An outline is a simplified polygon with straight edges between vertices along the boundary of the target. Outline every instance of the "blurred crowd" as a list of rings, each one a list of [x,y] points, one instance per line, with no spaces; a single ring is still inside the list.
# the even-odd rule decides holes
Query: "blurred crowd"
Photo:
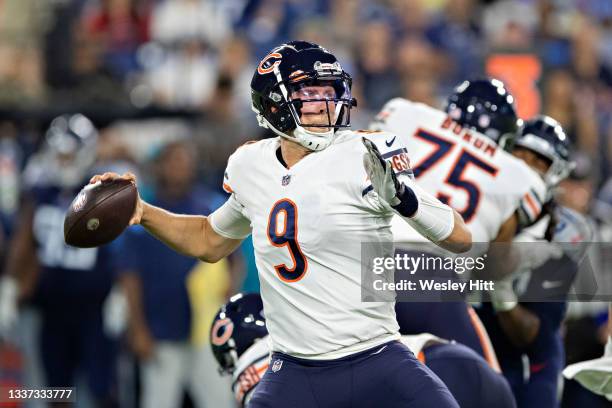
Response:
[[[505,80],[517,99],[520,116],[529,117],[542,111],[560,121],[586,160],[597,191],[610,176],[610,156],[612,61],[612,5],[607,0],[518,0],[504,1],[450,0],[171,0],[5,0],[0,7],[0,106],[3,139],[17,138],[22,157],[34,150],[42,128],[53,113],[64,111],[85,111],[104,127],[105,135],[121,144],[138,162],[150,155],[158,139],[186,136],[198,145],[203,180],[215,188],[226,157],[243,141],[261,137],[250,108],[249,81],[256,63],[275,45],[294,38],[308,39],[332,49],[355,79],[353,91],[359,103],[354,125],[363,127],[386,100],[399,95],[438,107],[452,88],[464,79],[486,74]],[[105,154],[118,154],[107,142]],[[146,117],[146,121],[124,120]]]
[[[519,115],[525,119],[542,112],[558,120],[573,141],[577,167],[561,188],[561,203],[590,216],[600,227],[600,240],[610,242],[612,218],[612,1],[606,0],[93,0],[3,0],[0,7],[0,266],[10,258],[9,241],[19,228],[20,193],[29,182],[23,170],[41,145],[51,120],[59,114],[81,112],[91,119],[98,129],[96,169],[136,172],[143,198],[192,212],[211,210],[223,202],[221,183],[227,157],[245,141],[271,136],[258,127],[250,105],[249,81],[259,60],[274,46],[294,38],[317,42],[333,51],[353,78],[353,93],[359,103],[352,120],[354,128],[364,127],[388,99],[399,96],[440,108],[453,87],[465,79],[486,75],[504,80],[517,100]],[[137,302],[152,303],[167,287],[146,287],[147,277],[172,282],[161,264],[142,255],[160,250],[153,242],[137,256],[125,255],[129,242],[124,245],[119,282],[129,291],[152,290],[129,300],[126,308],[138,317]],[[217,299],[206,304],[208,317],[228,294],[240,290],[257,290],[258,284],[249,242],[225,267],[232,271],[232,282],[223,281],[218,270],[199,272],[206,277],[194,287],[207,287],[212,279],[219,289],[213,294],[192,289],[202,297]],[[187,339],[189,321],[167,323],[172,318],[145,316],[160,323],[159,327],[142,328],[142,321],[130,320],[131,349],[143,362],[151,355],[153,337],[169,342]],[[595,349],[600,308],[575,311],[576,319],[588,314]],[[179,298],[188,309],[184,286],[167,295],[168,303]],[[179,267],[182,284],[199,265],[187,263]],[[203,206],[192,205],[193,197],[205,197]],[[192,316],[183,310],[173,314],[188,319]],[[164,383],[164,378],[150,378],[151,384]],[[146,368],[139,383],[148,381]],[[190,361],[189,353],[176,358]],[[129,277],[140,276],[141,283]]]

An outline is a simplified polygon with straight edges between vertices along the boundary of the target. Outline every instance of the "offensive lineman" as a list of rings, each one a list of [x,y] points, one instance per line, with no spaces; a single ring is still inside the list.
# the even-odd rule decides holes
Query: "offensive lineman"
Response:
[[[477,256],[486,251],[489,242],[510,242],[519,229],[534,222],[539,215],[546,196],[546,188],[539,176],[520,160],[503,150],[497,143],[516,131],[517,119],[513,104],[513,99],[501,81],[493,79],[478,79],[461,83],[448,98],[445,112],[400,98],[389,101],[377,116],[370,128],[389,132],[399,137],[384,140],[388,150],[383,150],[383,157],[396,151],[398,145],[405,146],[413,164],[412,169],[418,185],[430,192],[435,193],[439,199],[459,211],[472,234],[474,243],[480,243],[470,255]],[[398,302],[395,309],[402,334],[415,334],[427,332],[463,343],[482,355],[494,368],[499,369],[494,352],[485,330],[472,308],[463,302],[440,301],[436,302]],[[400,223],[393,222],[394,241],[405,243],[400,250],[413,250],[420,239]],[[449,280],[457,277],[451,272]]]
[[[457,403],[442,382],[416,359],[409,349],[401,345],[392,303],[360,301],[361,242],[391,242],[390,219],[396,213],[430,240],[457,253],[471,248],[471,236],[460,216],[407,179],[399,183],[392,169],[380,156],[374,145],[358,133],[338,130],[350,126],[350,108],[356,104],[350,93],[351,79],[333,55],[317,45],[300,40],[276,47],[259,64],[251,82],[252,102],[260,125],[274,131],[279,137],[244,145],[229,158],[223,186],[232,194],[223,206],[208,217],[175,215],[139,200],[131,224],[141,224],[151,233],[179,252],[213,263],[230,253],[252,232],[261,285],[261,292],[273,349],[273,361],[251,401],[250,407],[439,407],[458,407]],[[117,174],[108,173],[91,178],[91,182],[119,178]],[[136,181],[133,175],[123,175],[128,179]],[[341,392],[324,392],[331,388]]]

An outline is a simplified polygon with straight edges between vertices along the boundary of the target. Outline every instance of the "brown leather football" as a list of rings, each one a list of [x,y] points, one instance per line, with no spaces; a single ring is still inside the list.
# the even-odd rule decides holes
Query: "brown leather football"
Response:
[[[138,194],[136,186],[128,180],[120,179],[111,181],[99,182],[95,184],[89,184],[82,189],[71,204],[66,214],[64,222],[64,235],[66,244],[82,248],[96,247],[110,242],[119,236],[128,225],[134,211]]]

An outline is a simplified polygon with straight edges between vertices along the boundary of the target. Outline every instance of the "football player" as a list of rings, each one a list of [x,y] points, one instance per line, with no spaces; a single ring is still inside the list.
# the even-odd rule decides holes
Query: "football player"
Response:
[[[232,389],[239,406],[247,406],[255,388],[270,365],[270,351],[261,299],[258,294],[237,294],[231,298],[229,302],[220,309],[211,327],[210,342],[221,374],[232,374]],[[429,334],[422,334],[413,336],[402,336],[401,341],[412,350],[414,354],[445,382],[462,408],[470,408],[489,407],[506,408],[516,407],[510,387],[504,378],[489,367],[486,361],[472,350],[460,344],[447,341]]]
[[[558,381],[565,359],[560,330],[567,306],[565,300],[586,250],[593,237],[593,231],[585,218],[575,211],[556,205],[552,200],[544,205],[545,210],[539,220],[533,225],[523,230],[516,238],[518,249],[524,254],[515,274],[497,284],[497,289],[490,293],[491,303],[484,303],[478,311],[495,345],[504,376],[508,379],[520,407],[558,407]],[[508,141],[513,155],[521,159],[540,175],[550,190],[554,188],[559,182],[568,176],[572,168],[569,140],[558,121],[546,116],[537,116],[522,125],[515,138]]]
[[[439,199],[459,211],[471,232],[475,245],[472,255],[477,256],[486,251],[489,242],[510,242],[520,227],[533,223],[539,215],[546,195],[545,185],[538,175],[520,160],[512,156],[501,148],[497,142],[516,132],[517,120],[512,97],[502,82],[494,79],[478,79],[461,83],[449,97],[444,111],[400,98],[393,99],[386,104],[371,125],[372,129],[384,130],[398,136],[384,140],[387,150],[383,151],[383,157],[394,154],[405,147],[412,163],[412,170],[419,186],[436,194]],[[476,351],[498,369],[494,351],[483,327],[473,309],[462,301],[414,302],[397,302],[396,311],[402,334],[415,334],[427,332],[463,343]],[[421,240],[402,224],[395,222],[393,230],[394,238],[401,250],[419,249],[416,241]],[[439,276],[451,279],[458,278],[451,271],[447,277],[440,271]],[[505,268],[507,263],[503,263],[495,269]]]
[[[350,111],[355,102],[351,95],[351,78],[342,68],[335,56],[318,45],[302,41],[293,41],[273,49],[258,65],[251,83],[252,105],[260,125],[273,131],[278,137],[243,145],[229,158],[223,185],[231,195],[225,204],[208,217],[176,215],[138,200],[132,220],[178,251],[212,263],[230,254],[246,236],[252,235],[274,361],[251,400],[250,407],[275,407],[348,406],[355,400],[362,407],[456,407],[457,403],[442,382],[417,360],[400,342],[392,302],[361,302],[361,243],[391,241],[390,220],[395,213],[432,241],[455,251],[467,251],[471,246],[471,236],[460,216],[407,178],[400,182],[372,143],[362,137],[367,133],[344,131],[350,124]],[[92,177],[91,182],[121,177],[113,172]],[[135,182],[135,176],[123,175],[128,179]]]
[[[24,190],[18,227],[13,237],[5,275],[0,286],[0,329],[8,329],[17,317],[17,302],[33,304],[40,313],[41,327],[38,344],[47,386],[54,387],[74,386],[78,372],[83,370],[92,395],[96,402],[105,406],[113,403],[116,344],[102,329],[102,306],[110,290],[113,278],[110,246],[84,249],[67,246],[64,241],[64,215],[72,200],[91,175],[96,155],[98,133],[91,121],[81,114],[67,114],[55,118],[46,132],[41,148],[28,162],[24,171]]]

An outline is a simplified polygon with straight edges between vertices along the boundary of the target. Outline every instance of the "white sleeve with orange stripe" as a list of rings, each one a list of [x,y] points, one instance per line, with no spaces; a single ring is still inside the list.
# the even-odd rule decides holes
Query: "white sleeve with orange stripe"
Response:
[[[516,211],[519,218],[519,224],[522,229],[535,223],[541,215],[543,207],[547,199],[547,192],[545,186],[543,184],[532,183],[524,194],[520,200],[519,205]]]
[[[244,208],[237,200],[233,193],[222,206],[209,215],[208,219],[213,230],[223,237],[230,239],[243,239],[250,235],[252,230],[250,221],[244,214]]]
[[[223,189],[227,192],[231,194],[227,201],[219,208],[208,217],[210,224],[215,232],[224,237],[231,239],[243,239],[251,234],[251,223],[244,207],[240,202],[235,191],[231,187],[230,176],[236,161],[236,152],[228,160],[228,164],[224,174]]]
[[[519,226],[522,229],[535,223],[542,213],[543,205],[547,200],[548,191],[546,185],[540,175],[534,171],[522,161],[508,155],[500,158],[499,164],[502,170],[498,181],[495,185],[489,186],[495,197],[501,216],[504,221],[511,217],[513,214],[517,214],[518,218]]]
[[[270,355],[270,350],[267,336],[256,342],[248,349],[247,349],[239,359],[233,374],[232,388],[235,398],[241,407],[246,406],[256,386],[259,382],[267,369],[269,365]]]

